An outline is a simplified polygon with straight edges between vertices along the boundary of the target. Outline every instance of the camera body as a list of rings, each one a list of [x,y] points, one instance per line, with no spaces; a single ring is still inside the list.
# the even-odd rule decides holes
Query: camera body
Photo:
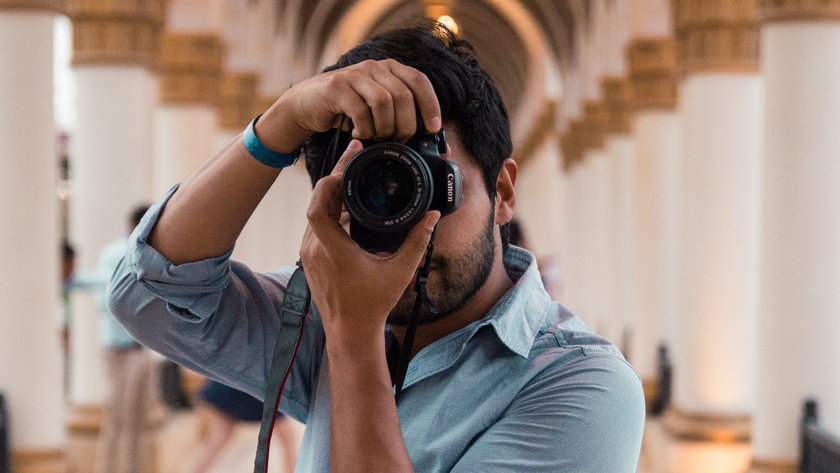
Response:
[[[341,188],[344,204],[350,215],[350,235],[362,248],[371,253],[396,251],[406,239],[409,230],[430,210],[439,210],[444,217],[456,210],[460,204],[462,193],[462,179],[458,166],[442,158],[441,154],[446,152],[445,132],[428,133],[419,121],[417,133],[405,143],[363,141],[364,149],[355,155],[347,165],[343,174]]]

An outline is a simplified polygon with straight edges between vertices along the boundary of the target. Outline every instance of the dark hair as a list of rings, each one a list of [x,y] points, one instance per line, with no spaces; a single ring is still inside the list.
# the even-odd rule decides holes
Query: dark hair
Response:
[[[375,37],[354,48],[342,56],[335,65],[325,68],[324,73],[368,60],[392,59],[418,70],[427,76],[436,93],[444,121],[453,123],[464,149],[480,167],[488,194],[492,200],[496,195],[496,182],[505,160],[511,156],[512,146],[508,113],[492,80],[479,64],[472,46],[441,24],[434,22],[420,26],[392,31]],[[313,187],[321,174],[322,166],[333,132],[314,133],[302,146],[306,165]],[[508,250],[507,226],[503,225],[501,229],[503,251]]]
[[[441,108],[443,120],[453,123],[466,151],[477,163],[481,169],[489,196],[494,199],[497,178],[504,162],[512,154],[512,147],[508,114],[497,89],[488,75],[479,65],[473,48],[469,43],[458,38],[452,31],[437,23],[392,31],[373,38],[344,54],[335,65],[325,68],[324,73],[368,60],[394,59],[402,64],[415,68],[427,76],[434,88]],[[320,174],[323,157],[327,149],[332,132],[314,134],[303,146],[307,167],[313,186]]]

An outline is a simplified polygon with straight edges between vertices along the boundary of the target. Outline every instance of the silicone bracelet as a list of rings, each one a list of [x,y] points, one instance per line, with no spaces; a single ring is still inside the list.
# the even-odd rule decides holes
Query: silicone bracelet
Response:
[[[264,144],[260,142],[255,133],[254,128],[257,121],[262,115],[258,115],[249,124],[243,135],[243,143],[251,155],[263,164],[276,168],[283,168],[294,164],[299,156],[299,152],[288,154],[279,153],[269,149]]]

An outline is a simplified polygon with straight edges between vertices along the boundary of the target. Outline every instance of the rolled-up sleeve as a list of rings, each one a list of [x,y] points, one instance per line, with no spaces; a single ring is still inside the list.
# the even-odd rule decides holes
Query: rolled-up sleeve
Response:
[[[175,266],[146,242],[148,237],[167,201],[177,190],[177,185],[159,202],[151,207],[129,239],[127,253],[113,275],[109,285],[108,305],[111,311],[135,339],[144,345],[188,368],[263,399],[272,354],[280,329],[279,311],[286,286],[294,269],[284,268],[277,272],[254,273],[247,266],[230,260],[230,251],[218,257]],[[312,310],[307,316],[295,363],[285,386],[281,410],[304,422],[309,403],[312,380],[317,379],[317,372],[324,344],[323,331],[316,311]]]

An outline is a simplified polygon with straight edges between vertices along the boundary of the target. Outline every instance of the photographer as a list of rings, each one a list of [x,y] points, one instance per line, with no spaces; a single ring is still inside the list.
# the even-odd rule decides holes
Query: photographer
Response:
[[[275,153],[293,153],[302,146],[313,182],[319,177],[331,132],[345,113],[353,122],[353,138],[330,174],[316,182],[307,214],[309,224],[299,251],[312,296],[297,354],[280,402],[280,411],[308,424],[296,469],[304,472],[348,471],[498,471],[631,472],[636,470],[645,416],[640,379],[619,353],[544,291],[532,254],[507,244],[503,225],[513,217],[517,168],[512,159],[508,116],[495,87],[475,59],[470,47],[443,27],[402,29],[373,39],[342,56],[336,66],[291,88],[257,121],[253,131],[258,141]],[[210,159],[146,215],[111,283],[111,307],[138,340],[181,364],[262,398],[280,325],[278,313],[293,268],[258,275],[228,258],[237,236],[281,170],[256,160],[240,138]],[[448,146],[442,158],[458,166],[463,182],[461,207],[443,218],[437,209],[419,216],[397,251],[366,251],[347,233],[340,177],[351,158],[363,149],[359,140],[406,142],[421,125],[432,135],[444,127]],[[392,375],[415,299],[415,277],[437,222],[427,294],[436,311],[423,307],[402,392],[396,403]]]

